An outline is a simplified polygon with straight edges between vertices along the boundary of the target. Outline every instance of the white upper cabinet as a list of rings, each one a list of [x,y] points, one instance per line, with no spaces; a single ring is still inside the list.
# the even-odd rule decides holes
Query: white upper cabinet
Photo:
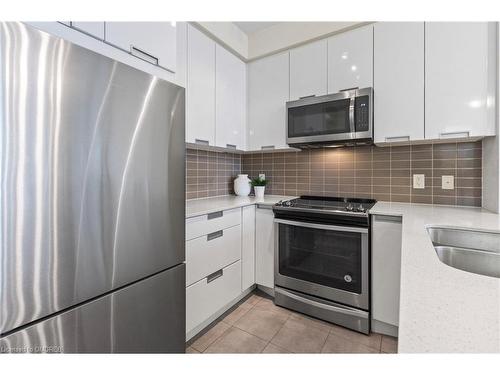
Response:
[[[290,53],[290,100],[296,100],[308,96],[318,96],[327,94],[327,40],[320,40],[320,41],[308,44],[291,50]]]
[[[373,86],[373,25],[369,25],[364,27],[336,35],[328,39],[328,93],[335,93],[344,90],[357,87],[362,88]]]
[[[286,103],[289,99],[289,52],[284,52],[260,59],[252,62],[248,64],[248,139],[248,150],[256,150],[278,148],[288,148],[286,141]]]
[[[425,137],[429,139],[483,136],[495,134],[494,109],[495,56],[496,28],[495,23],[451,22],[431,22],[425,24],[425,88],[426,92],[425,103],[426,112],[425,117]]]
[[[424,22],[382,22],[374,25],[374,118],[376,122],[374,126],[374,143],[409,141],[424,139]]]
[[[215,74],[215,42],[198,30],[192,26],[188,24],[187,73],[187,87],[186,92],[187,96],[186,107],[186,142],[206,144],[213,146],[215,143],[215,88],[216,81]]]
[[[129,52],[135,56],[151,63],[162,67],[173,72],[176,72],[176,26],[175,22],[106,22],[106,29],[105,40],[109,43]]]
[[[216,92],[215,97],[216,129],[215,133],[216,137],[216,146],[244,150],[246,149],[245,141],[246,125],[246,64],[234,55],[219,45],[216,45]]]
[[[105,36],[105,23],[103,22],[76,22],[72,21],[71,26],[76,29],[94,37],[101,40],[104,40]]]

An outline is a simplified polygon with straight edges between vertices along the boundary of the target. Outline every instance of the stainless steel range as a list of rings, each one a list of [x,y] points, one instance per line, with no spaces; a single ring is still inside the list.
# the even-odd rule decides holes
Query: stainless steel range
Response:
[[[368,211],[377,201],[368,199],[301,196],[300,198],[280,202],[273,207],[276,228],[275,259],[275,303],[288,308],[368,334],[370,329],[370,307],[369,259],[370,217]]]

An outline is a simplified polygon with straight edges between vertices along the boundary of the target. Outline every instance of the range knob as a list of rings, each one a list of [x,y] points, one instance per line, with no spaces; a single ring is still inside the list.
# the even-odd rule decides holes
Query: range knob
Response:
[[[353,211],[354,209],[353,205],[351,203],[347,203],[349,204],[345,207],[346,211]]]
[[[362,204],[359,204],[359,205],[357,209],[358,212],[365,212],[366,210]]]

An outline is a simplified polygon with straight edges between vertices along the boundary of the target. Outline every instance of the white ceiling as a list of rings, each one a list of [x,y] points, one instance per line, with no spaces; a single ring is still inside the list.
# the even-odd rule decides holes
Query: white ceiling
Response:
[[[238,28],[248,35],[275,25],[281,23],[279,22],[233,22]]]

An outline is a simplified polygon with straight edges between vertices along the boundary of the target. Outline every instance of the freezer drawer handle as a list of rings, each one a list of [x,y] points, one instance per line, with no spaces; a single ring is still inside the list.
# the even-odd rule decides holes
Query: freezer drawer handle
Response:
[[[207,277],[207,284],[210,283],[215,280],[223,276],[223,269],[221,269],[213,273],[208,276]]]
[[[159,65],[159,61],[158,58],[136,47],[132,45],[130,45],[130,50],[131,54],[141,59],[151,63],[155,65]]]
[[[237,149],[237,146],[233,144],[226,144],[226,147],[232,149]]]
[[[207,235],[207,241],[210,241],[223,236],[223,230],[219,230],[219,231],[214,232]]]
[[[207,216],[207,220],[209,220],[221,217],[223,216],[223,211],[219,211],[217,212],[209,213]]]

